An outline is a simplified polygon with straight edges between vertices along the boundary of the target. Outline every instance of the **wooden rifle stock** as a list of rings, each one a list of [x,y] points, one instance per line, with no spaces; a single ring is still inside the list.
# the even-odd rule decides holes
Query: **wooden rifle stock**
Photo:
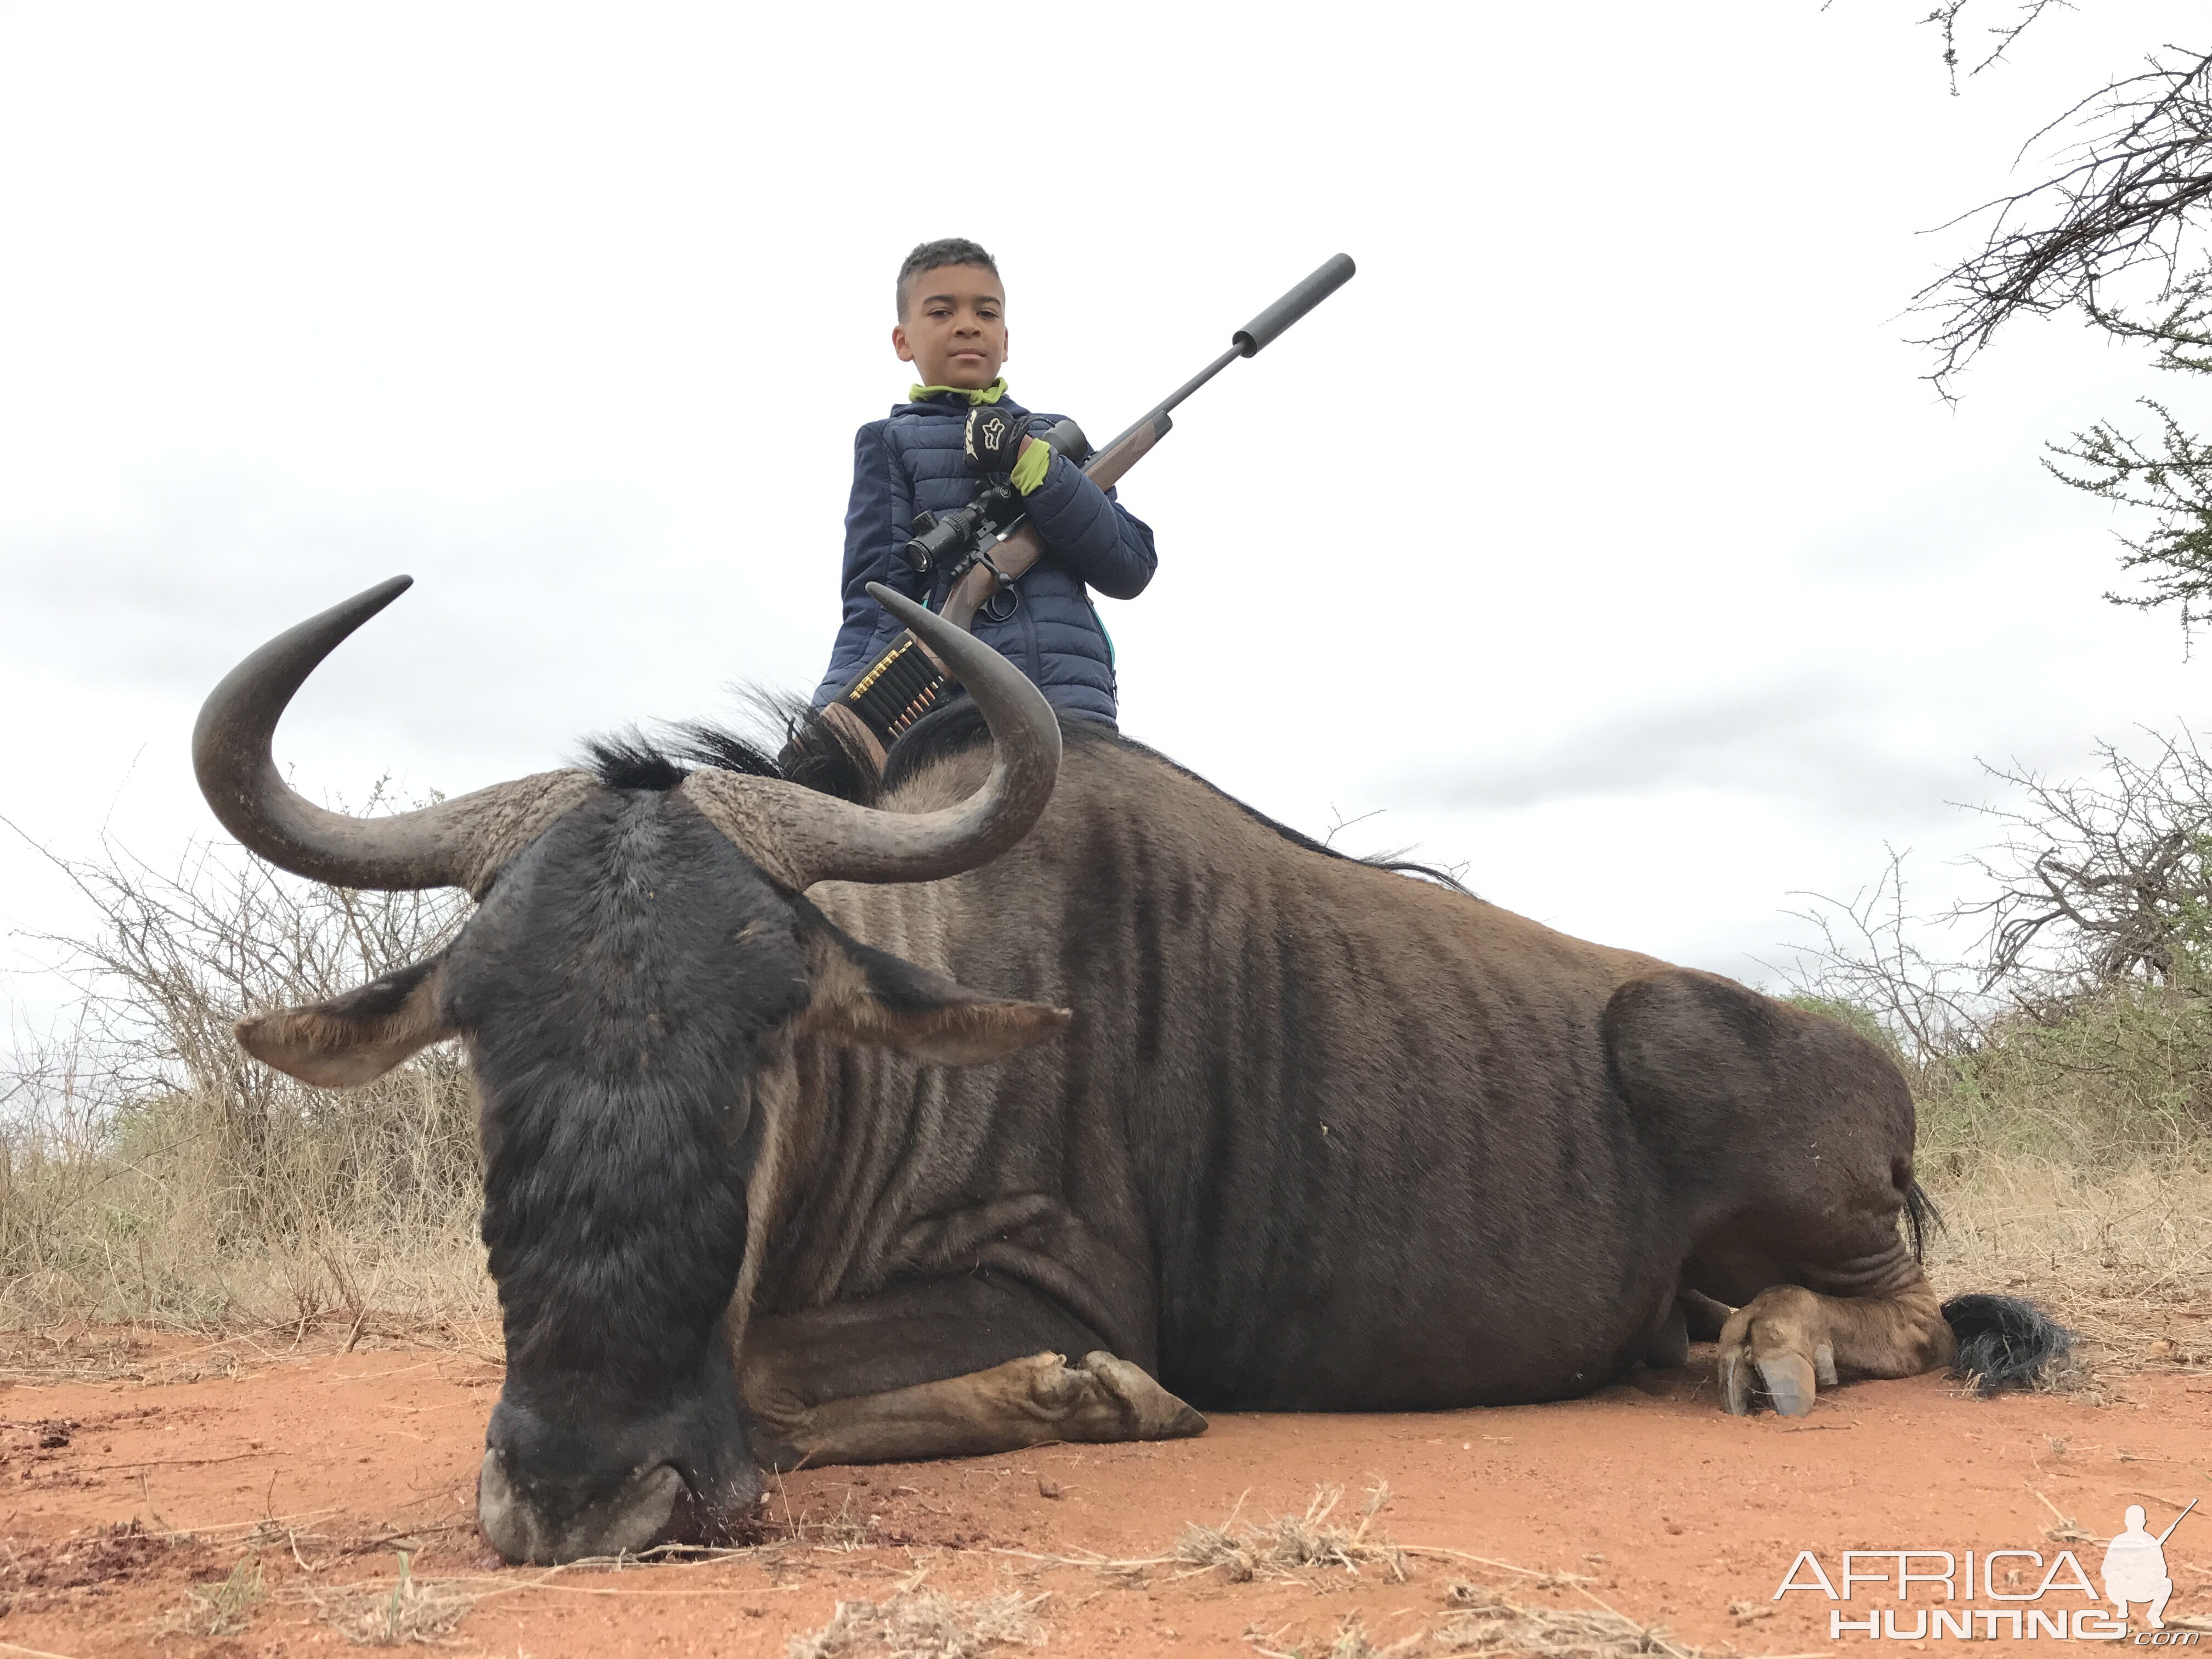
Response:
[[[963,629],[970,629],[975,614],[1000,589],[1002,574],[1008,581],[1020,578],[1042,556],[1042,544],[1034,526],[1026,522],[989,550],[989,564],[977,560],[952,587],[940,614]],[[1173,422],[1164,410],[1156,410],[1138,422],[1084,465],[1085,475],[1101,489],[1110,488],[1168,432]]]

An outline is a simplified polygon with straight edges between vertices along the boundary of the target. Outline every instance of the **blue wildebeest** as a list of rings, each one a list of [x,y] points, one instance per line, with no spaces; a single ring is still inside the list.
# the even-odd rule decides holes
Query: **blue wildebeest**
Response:
[[[1972,1297],[1948,1321],[1918,1263],[1913,1103],[1890,1059],[1854,1032],[1714,976],[1568,938],[1465,895],[1328,853],[1136,744],[1101,730],[1061,732],[1041,696],[996,653],[886,592],[879,596],[962,676],[986,722],[919,728],[845,799],[800,785],[733,741],[694,742],[688,767],[641,743],[600,745],[592,766],[538,775],[396,817],[356,819],[307,803],[277,773],[270,740],[287,702],[318,662],[407,585],[399,578],[302,623],[250,655],[209,698],[193,740],[199,780],[220,820],[248,848],[285,870],[356,888],[465,887],[477,905],[445,951],[334,1000],[242,1021],[249,1051],[312,1085],[359,1085],[447,1036],[463,1041],[480,1103],[486,1246],[503,1314],[507,1366],[478,1479],[481,1526],[509,1559],[547,1561],[732,1534],[757,1501],[763,1466],[909,1459],[1201,1431],[1197,1407],[1388,1410],[1554,1400],[1589,1392],[1647,1359],[1680,1363],[1691,1333],[1715,1337],[1727,1407],[1807,1412],[1820,1386],[1949,1364],[1960,1335],[2010,1331],[2016,1369],[2051,1334],[2019,1304]]]

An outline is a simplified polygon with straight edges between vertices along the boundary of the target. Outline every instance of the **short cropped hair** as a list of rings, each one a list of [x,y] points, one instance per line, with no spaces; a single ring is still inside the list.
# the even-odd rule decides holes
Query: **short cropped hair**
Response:
[[[981,267],[997,276],[1000,274],[991,255],[977,243],[963,238],[944,238],[920,244],[906,257],[899,270],[896,294],[896,316],[902,321],[907,313],[910,285],[914,278],[930,269],[958,265]]]

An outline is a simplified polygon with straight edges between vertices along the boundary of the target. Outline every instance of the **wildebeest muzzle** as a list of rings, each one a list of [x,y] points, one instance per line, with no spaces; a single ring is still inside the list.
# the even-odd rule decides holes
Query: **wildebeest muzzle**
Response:
[[[715,1342],[693,1384],[657,1408],[611,1410],[580,1399],[577,1384],[532,1387],[511,1376],[488,1426],[477,1492],[478,1522],[489,1543],[510,1563],[543,1565],[639,1552],[665,1544],[724,1544],[744,1537],[761,1492],[760,1479],[739,1413],[726,1347]]]

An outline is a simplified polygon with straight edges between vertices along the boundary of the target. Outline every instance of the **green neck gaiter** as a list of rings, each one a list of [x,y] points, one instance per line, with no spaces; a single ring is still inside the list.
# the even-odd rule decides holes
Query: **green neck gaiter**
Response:
[[[909,389],[909,401],[920,402],[939,394],[953,393],[967,399],[972,406],[996,404],[1006,393],[1007,383],[1003,376],[984,388],[969,389],[942,386],[912,385]]]

